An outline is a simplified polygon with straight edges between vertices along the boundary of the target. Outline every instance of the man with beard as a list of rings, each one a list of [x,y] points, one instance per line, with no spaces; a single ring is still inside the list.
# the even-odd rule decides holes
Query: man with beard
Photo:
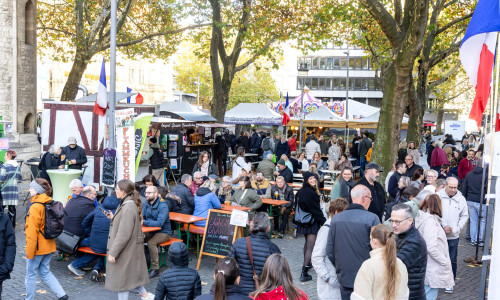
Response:
[[[255,178],[255,179],[251,181],[251,185],[252,187],[257,193],[261,198],[270,198],[271,194],[271,185],[269,180],[265,178],[264,177],[263,172],[259,171],[257,171]]]
[[[382,170],[378,164],[374,163],[368,163],[365,167],[364,177],[358,181],[357,185],[363,185],[367,187],[371,192],[372,200],[368,209],[371,212],[378,216],[379,220],[381,220],[384,209],[386,202],[386,195],[382,185],[376,181],[383,170]]]

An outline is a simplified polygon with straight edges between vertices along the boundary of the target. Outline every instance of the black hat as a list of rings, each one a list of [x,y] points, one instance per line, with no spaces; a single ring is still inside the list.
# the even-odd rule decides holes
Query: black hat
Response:
[[[383,170],[378,164],[374,163],[369,163],[365,165],[365,170],[374,169],[378,170],[379,172],[383,172]]]
[[[309,178],[313,176],[316,177],[317,181],[319,179],[317,174],[315,173],[306,171],[302,173],[304,182],[305,183],[307,182]]]

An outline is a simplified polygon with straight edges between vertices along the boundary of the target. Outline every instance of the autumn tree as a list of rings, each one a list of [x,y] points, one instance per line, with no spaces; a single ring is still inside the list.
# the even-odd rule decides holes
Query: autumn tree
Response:
[[[74,100],[77,93],[77,87],[89,63],[96,54],[105,52],[110,46],[110,0],[104,0],[55,0],[38,1],[37,13],[38,49],[41,55],[49,55],[51,59],[58,61],[74,61],[61,96],[62,101]],[[147,0],[118,0],[117,25],[117,48],[129,58],[144,58],[148,59],[165,58],[174,52],[183,32],[187,30],[205,26],[209,24],[198,24],[182,27],[176,21],[184,16],[183,5],[172,0],[151,1]]]
[[[337,7],[333,2],[324,0],[316,1],[272,0],[255,1],[247,0],[230,1],[226,0],[210,0],[209,3],[201,1],[193,2],[193,6],[197,11],[192,15],[197,15],[201,22],[212,21],[211,32],[201,31],[195,40],[210,49],[208,53],[200,53],[209,57],[212,76],[213,96],[211,104],[211,113],[218,120],[222,122],[230,100],[231,90],[236,74],[244,70],[256,62],[257,58],[264,57],[276,67],[280,51],[281,42],[292,40],[297,41],[297,46],[303,49],[321,48],[321,44],[316,42],[326,38],[331,38],[338,33],[331,30],[332,26],[341,15],[344,7]],[[247,56],[244,61],[239,58],[243,55]]]
[[[259,64],[260,68],[251,65],[235,75],[229,96],[229,100],[227,109],[231,109],[240,103],[261,102],[274,102],[279,101],[279,93],[275,82],[270,73],[269,66],[268,68],[265,62]],[[197,80],[200,79],[200,104],[204,107],[210,107],[213,91],[212,79],[209,59],[199,58],[192,50],[196,46],[191,43],[185,43],[183,48],[187,50],[179,55],[174,66],[177,86],[178,89],[188,93],[197,93]],[[243,55],[240,60],[247,58]]]

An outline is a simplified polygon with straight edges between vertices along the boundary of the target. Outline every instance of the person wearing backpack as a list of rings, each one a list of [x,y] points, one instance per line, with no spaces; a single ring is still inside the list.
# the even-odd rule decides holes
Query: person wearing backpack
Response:
[[[2,262],[0,265],[0,300],[1,297],[3,281],[10,279],[10,274],[12,271],[14,266],[16,254],[16,241],[14,229],[11,224],[9,217],[0,209],[0,262]]]
[[[271,133],[267,131],[266,135],[267,136],[263,139],[261,147],[262,147],[263,153],[263,158],[267,158],[267,154],[273,154],[273,150],[275,147],[275,145],[273,140],[271,137]]]
[[[17,155],[15,151],[11,150],[7,150],[5,154],[5,163],[0,166],[0,189],[1,195],[0,199],[2,200],[1,206],[8,206],[8,216],[10,219],[13,227],[15,228],[16,222],[16,207],[18,203],[18,182],[22,180],[22,176],[20,170],[20,166],[15,159]]]
[[[45,283],[60,300],[68,299],[68,296],[55,276],[50,271],[50,262],[52,257],[52,253],[56,251],[55,237],[62,232],[63,225],[62,220],[63,212],[61,203],[52,200],[52,189],[47,180],[41,178],[37,178],[31,182],[29,190],[31,205],[26,217],[25,233],[26,237],[26,248],[27,266],[25,282],[26,288],[26,300],[35,299],[37,275],[38,273]],[[57,216],[57,219],[52,217]]]

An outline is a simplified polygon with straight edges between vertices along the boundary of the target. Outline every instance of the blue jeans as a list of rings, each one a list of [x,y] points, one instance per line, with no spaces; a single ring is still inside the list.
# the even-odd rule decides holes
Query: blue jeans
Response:
[[[25,280],[26,292],[26,300],[31,300],[35,298],[36,290],[36,285],[37,275],[39,275],[45,283],[52,291],[58,298],[62,297],[66,294],[56,277],[50,272],[50,262],[52,255],[52,253],[44,255],[35,255],[33,259],[27,259],[26,267],[27,267]]]
[[[77,258],[71,263],[74,268],[80,269],[88,265],[94,261],[96,259],[98,259],[98,261],[94,267],[94,269],[100,271],[104,269],[104,259],[105,257],[97,255],[87,253]],[[90,247],[90,237],[86,237],[80,241],[80,243],[79,247]]]
[[[437,288],[431,288],[430,286],[426,285],[425,286],[426,300],[436,300],[438,295],[439,289]]]
[[[366,157],[361,157],[360,160],[360,175],[362,179],[364,176],[364,170],[365,166],[367,163]]]
[[[469,213],[470,223],[470,237],[472,242],[477,242],[478,225],[479,219],[480,203],[469,201],[467,201]],[[483,242],[483,238],[484,234],[486,219],[486,206],[483,202],[480,224],[479,242]]]
[[[449,253],[452,266],[453,276],[454,274],[454,279],[456,278],[457,270],[457,258],[458,250],[459,238],[455,238],[457,239],[449,239],[447,240],[448,242]]]

